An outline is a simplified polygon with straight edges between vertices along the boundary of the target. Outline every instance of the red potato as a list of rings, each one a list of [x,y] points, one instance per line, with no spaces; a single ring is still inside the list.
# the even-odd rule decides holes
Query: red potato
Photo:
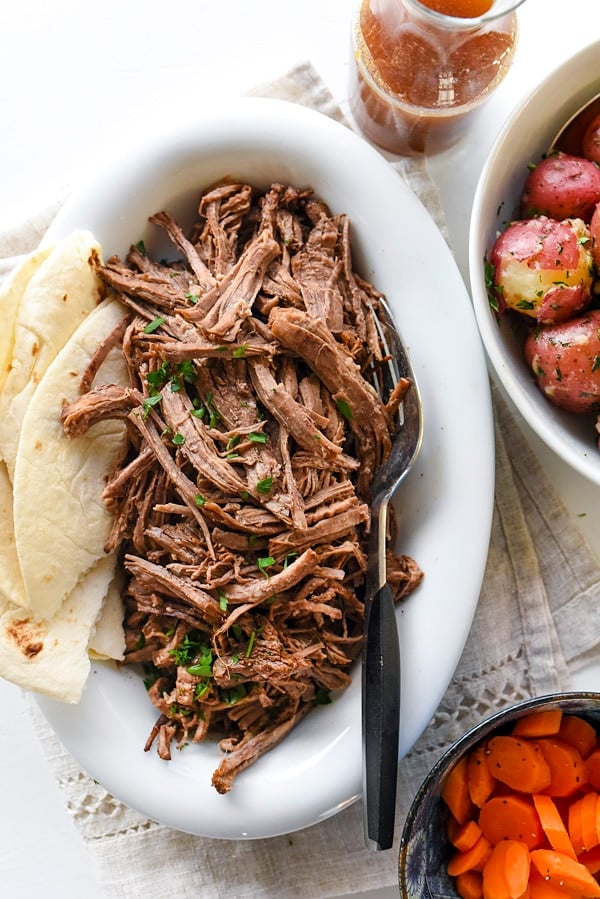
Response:
[[[597,115],[588,126],[583,137],[582,148],[583,155],[588,159],[596,163],[600,163],[600,115]]]
[[[597,205],[590,222],[589,229],[591,240],[590,247],[593,261],[597,269],[600,271],[600,203]]]
[[[564,323],[553,326],[542,326],[532,331],[525,341],[525,358],[533,373],[539,387],[550,402],[567,411],[578,413],[594,412],[600,409],[600,310],[591,310],[585,314]]]
[[[593,274],[590,233],[581,218],[558,222],[545,216],[512,223],[497,239],[492,249],[489,260],[493,270],[492,291],[500,312],[509,308],[535,319],[541,324],[551,324],[563,321],[584,310],[590,304]]]
[[[559,220],[567,218],[580,218],[589,223],[595,207],[600,200],[600,168],[591,160],[559,152],[544,159],[533,168],[526,179],[521,199],[522,217],[527,218],[539,215],[543,215]]]

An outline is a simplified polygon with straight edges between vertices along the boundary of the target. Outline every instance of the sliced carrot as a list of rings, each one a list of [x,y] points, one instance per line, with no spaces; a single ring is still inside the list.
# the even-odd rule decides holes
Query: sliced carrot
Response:
[[[486,761],[486,751],[484,745],[480,745],[473,750],[468,757],[467,772],[468,789],[471,801],[478,807],[482,806],[492,793],[496,784],[496,780],[492,776]]]
[[[510,736],[499,735],[489,740],[486,746],[486,761],[492,776],[516,790],[520,792],[538,793],[543,791],[551,784],[551,773],[550,768],[539,747],[537,742]]]
[[[546,849],[535,849],[530,854],[531,862],[542,876],[555,885],[562,886],[578,896],[593,899],[600,896],[600,886],[584,865],[562,853]]]
[[[482,835],[475,845],[465,852],[457,852],[453,855],[448,863],[447,868],[448,874],[453,877],[470,870],[481,870],[491,851],[491,846],[488,840]]]
[[[583,849],[587,851],[592,849],[599,843],[596,824],[596,815],[598,794],[594,792],[590,792],[581,797],[581,822]]]
[[[533,796],[533,803],[538,814],[541,825],[551,847],[557,851],[562,852],[575,860],[577,857],[567,830],[556,805],[553,799],[549,796],[541,794],[537,794]]]
[[[535,737],[552,736],[557,734],[560,728],[563,714],[561,709],[549,709],[533,712],[517,720],[511,733],[515,736],[526,737],[530,738]]]
[[[484,836],[494,845],[503,840],[517,840],[525,843],[530,850],[538,847],[543,843],[544,835],[538,814],[532,802],[524,797],[515,794],[493,797],[482,806],[479,816],[479,826]]]
[[[536,869],[532,866],[529,881],[529,899],[574,899],[574,894],[569,890],[542,877]]]
[[[482,834],[480,827],[476,821],[472,819],[460,825],[457,822],[457,826],[450,838],[454,847],[460,851],[465,851],[473,847]]]
[[[596,874],[600,872],[600,843],[588,851],[580,853],[578,860],[582,865],[583,863],[592,875]]]
[[[538,792],[544,792],[554,797],[569,796],[575,793],[587,780],[587,772],[585,763],[578,749],[574,746],[551,737],[547,737],[537,741],[541,751],[549,767],[551,776],[549,785]]]
[[[557,735],[559,739],[576,747],[584,759],[590,754],[596,745],[597,739],[595,728],[581,717],[574,715],[564,715]]]
[[[528,847],[522,842],[511,840],[503,840],[493,847],[492,851],[483,868],[483,892],[485,899],[519,899],[524,893],[528,884],[530,868],[530,857]]]
[[[467,757],[463,756],[450,771],[447,777],[441,794],[444,801],[452,814],[457,821],[462,824],[470,817],[472,808],[468,790],[467,777]]]
[[[588,781],[596,790],[600,790],[600,747],[588,755],[585,761],[586,770],[586,774]]]
[[[567,824],[569,837],[577,857],[584,849],[584,845],[581,802],[581,798],[573,801],[569,807],[568,812]]]
[[[455,887],[461,899],[483,899],[482,873],[478,871],[470,870],[458,875],[455,880]]]

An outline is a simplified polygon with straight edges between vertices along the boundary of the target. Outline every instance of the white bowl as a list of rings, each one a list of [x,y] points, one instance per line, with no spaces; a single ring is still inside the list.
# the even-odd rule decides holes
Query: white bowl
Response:
[[[594,483],[600,485],[600,455],[595,428],[596,415],[579,416],[564,412],[549,403],[538,388],[523,358],[522,341],[515,333],[508,315],[499,321],[490,307],[486,290],[484,261],[497,235],[515,214],[529,163],[539,161],[558,131],[585,102],[600,91],[600,42],[596,42],[575,55],[552,73],[520,104],[506,122],[490,153],[479,180],[472,211],[469,241],[469,262],[472,299],[481,336],[490,361],[502,385],[528,424],[553,451],[574,469]]]
[[[264,187],[275,180],[312,188],[335,211],[349,214],[356,267],[389,297],[412,358],[424,404],[425,434],[417,465],[403,486],[399,518],[402,549],[418,560],[426,575],[420,588],[397,611],[402,657],[401,754],[408,751],[430,721],[450,681],[468,634],[484,574],[493,507],[494,457],[491,405],[484,356],[467,291],[443,238],[422,205],[384,158],[353,132],[330,119],[295,104],[253,98],[181,115],[172,111],[131,142],[119,141],[117,157],[94,165],[53,224],[48,239],[63,237],[75,228],[89,228],[100,241],[105,255],[126,253],[131,243],[143,238],[151,253],[162,253],[148,215],[167,208],[186,229],[195,216],[201,191],[227,174]],[[258,838],[294,831],[330,816],[361,796],[360,676],[332,704],[313,710],[282,743],[240,775],[229,795],[219,796],[209,782],[221,756],[214,742],[193,745],[167,763],[142,748],[156,716],[137,673],[96,662],[81,702],[76,707],[41,699],[40,706],[62,741],[88,773],[115,796],[153,819],[187,832],[228,839]]]

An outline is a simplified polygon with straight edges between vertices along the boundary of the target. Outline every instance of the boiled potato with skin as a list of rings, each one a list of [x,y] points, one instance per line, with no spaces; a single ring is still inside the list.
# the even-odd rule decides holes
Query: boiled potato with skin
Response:
[[[593,267],[590,247],[591,241],[589,230],[581,219],[573,219],[560,222],[544,217],[540,217],[512,223],[497,239],[492,249],[489,260],[493,270],[491,290],[495,297],[500,313],[508,307],[543,324],[549,324],[561,322],[584,310],[590,303],[593,278]]]
[[[596,309],[562,324],[538,327],[529,334],[525,342],[525,358],[533,373],[539,387],[550,402],[566,411],[578,413],[594,412],[600,409],[600,310]]]
[[[592,121],[587,128],[583,138],[582,147],[583,155],[588,159],[596,163],[600,164],[600,115],[597,115]]]
[[[521,213],[524,218],[541,215],[559,220],[567,218],[580,218],[589,223],[595,207],[600,200],[600,168],[591,160],[559,152],[544,159],[533,168],[526,179],[521,199]]]
[[[591,252],[594,264],[600,273],[600,202],[596,207],[589,226],[591,241]]]

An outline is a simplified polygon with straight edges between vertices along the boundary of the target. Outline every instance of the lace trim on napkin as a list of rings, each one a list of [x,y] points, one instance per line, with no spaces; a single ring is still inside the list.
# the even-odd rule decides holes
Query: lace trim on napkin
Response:
[[[600,642],[600,572],[597,564],[556,496],[499,393],[494,391],[497,456],[496,504],[485,580],[470,635],[454,678],[429,727],[400,765],[398,828],[421,781],[447,745],[482,718],[517,700],[570,686],[567,661],[575,667],[580,657]],[[396,853],[374,854],[364,848],[360,803],[353,805],[329,820],[289,836],[248,842],[223,842],[185,835],[150,821],[118,801],[78,769],[31,702],[41,742],[73,816],[95,862],[106,894],[113,897],[249,897],[334,897],[397,884]],[[281,97],[311,106],[341,121],[342,113],[318,75],[309,64],[298,65],[275,83],[255,90],[251,93]],[[436,189],[428,175],[426,160],[391,160],[445,233],[442,209]],[[0,256],[13,256],[34,246],[43,231],[40,219],[0,243]]]

